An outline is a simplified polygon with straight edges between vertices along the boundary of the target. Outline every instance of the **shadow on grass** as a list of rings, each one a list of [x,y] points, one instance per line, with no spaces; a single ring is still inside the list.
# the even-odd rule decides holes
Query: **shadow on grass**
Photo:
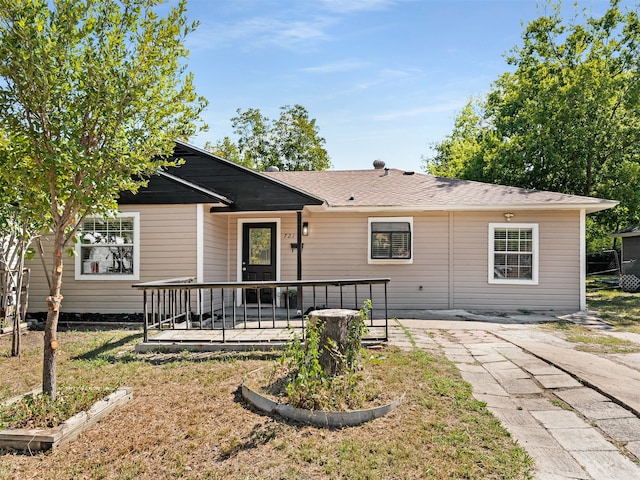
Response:
[[[175,362],[191,362],[195,363],[208,361],[215,362],[231,362],[248,360],[269,361],[277,360],[282,354],[281,352],[265,351],[249,351],[199,352],[190,352],[186,350],[178,353],[172,352],[153,352],[141,354],[135,354],[132,358],[138,361],[148,362],[153,365],[158,365],[167,364]]]
[[[225,351],[195,352],[186,350],[179,352],[159,352],[137,353],[133,350],[119,349],[125,346],[142,340],[144,336],[142,331],[119,338],[115,337],[88,351],[72,357],[72,360],[90,361],[99,360],[115,363],[145,362],[154,365],[184,362],[198,363],[207,361],[216,362],[230,362],[246,360],[273,361],[277,359],[283,354],[279,351]]]
[[[129,343],[142,338],[144,333],[135,333],[118,339],[114,341],[112,340],[108,341],[97,347],[80,355],[72,357],[73,360],[95,360],[99,358],[105,358],[105,355],[115,349],[123,346]]]

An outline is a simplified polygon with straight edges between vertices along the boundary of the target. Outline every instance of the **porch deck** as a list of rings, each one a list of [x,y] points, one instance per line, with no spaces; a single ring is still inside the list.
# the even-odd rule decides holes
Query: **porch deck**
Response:
[[[301,330],[288,328],[279,324],[278,328],[260,329],[231,329],[224,332],[220,330],[195,330],[177,329],[161,331],[151,336],[146,340],[136,345],[136,351],[140,353],[157,350],[178,352],[185,350],[195,351],[248,350],[278,350],[283,348],[287,341],[293,338],[294,332],[300,335]],[[363,344],[370,345],[386,341],[385,327],[374,327],[369,329],[367,333],[362,340]]]
[[[136,347],[136,351],[163,350],[220,350],[275,349],[280,348],[295,335],[304,336],[306,318],[302,313],[313,309],[332,308],[350,308],[358,311],[362,301],[374,299],[372,310],[367,313],[366,324],[368,331],[362,342],[370,344],[385,341],[388,337],[387,292],[388,279],[358,279],[319,281],[253,282],[197,283],[190,279],[175,279],[166,281],[133,285],[144,292],[144,341]],[[258,305],[247,305],[247,291],[253,291],[253,296],[258,299]],[[296,291],[299,296],[295,304],[290,304],[288,292]],[[266,291],[270,302],[261,304],[260,299]],[[284,305],[280,306],[278,300],[284,292]],[[374,286],[381,290],[375,293]]]

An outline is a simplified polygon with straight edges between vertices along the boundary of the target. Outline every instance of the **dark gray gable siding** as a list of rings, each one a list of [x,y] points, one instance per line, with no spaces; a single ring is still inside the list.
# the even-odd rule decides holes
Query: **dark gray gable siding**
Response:
[[[204,151],[177,141],[172,159],[184,159],[184,164],[179,167],[168,168],[166,172],[226,198],[234,202],[229,206],[212,207],[212,211],[228,211],[226,212],[300,210],[306,205],[319,205],[324,202],[318,198]],[[195,192],[157,176],[151,178],[147,187],[142,189],[135,196],[128,192],[122,192],[119,204],[173,204],[196,203],[219,203],[199,192]]]
[[[149,180],[149,185],[145,188],[141,188],[138,193],[134,195],[130,192],[121,192],[118,204],[122,205],[135,204],[181,204],[204,203],[216,203],[220,201],[214,192],[207,193],[201,189],[191,188],[187,185],[177,183],[169,178],[161,176],[155,176]]]

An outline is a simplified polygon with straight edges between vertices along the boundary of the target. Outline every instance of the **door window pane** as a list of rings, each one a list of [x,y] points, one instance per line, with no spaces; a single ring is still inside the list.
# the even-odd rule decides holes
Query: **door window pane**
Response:
[[[270,265],[272,253],[271,250],[271,228],[249,228],[249,265]]]

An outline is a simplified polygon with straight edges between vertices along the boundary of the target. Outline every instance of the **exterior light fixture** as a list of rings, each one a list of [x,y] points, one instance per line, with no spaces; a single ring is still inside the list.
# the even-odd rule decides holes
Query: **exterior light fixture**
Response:
[[[507,212],[508,213],[504,213],[504,217],[508,223],[515,214]]]
[[[308,236],[309,232],[309,226],[308,222],[304,222],[302,225],[302,235],[304,236]]]

